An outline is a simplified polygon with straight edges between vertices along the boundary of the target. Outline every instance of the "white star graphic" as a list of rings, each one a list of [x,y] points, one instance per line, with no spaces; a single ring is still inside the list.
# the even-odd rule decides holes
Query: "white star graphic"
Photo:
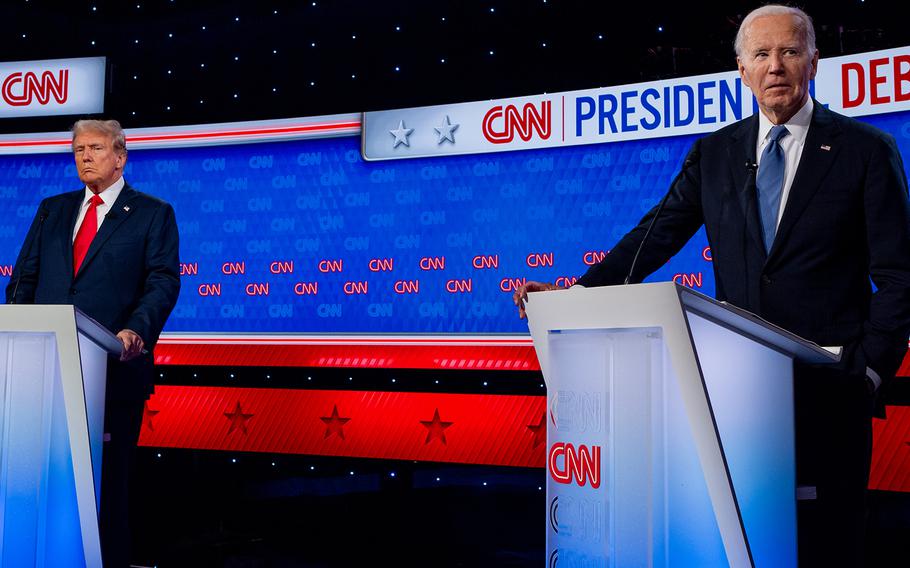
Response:
[[[412,128],[406,128],[403,120],[401,120],[397,129],[389,131],[394,137],[393,149],[398,147],[401,143],[409,147],[408,137],[413,133],[414,129]]]
[[[438,138],[437,144],[439,145],[448,140],[454,145],[455,141],[453,132],[459,128],[459,124],[451,124],[448,114],[440,127],[434,127],[434,130],[437,132]]]

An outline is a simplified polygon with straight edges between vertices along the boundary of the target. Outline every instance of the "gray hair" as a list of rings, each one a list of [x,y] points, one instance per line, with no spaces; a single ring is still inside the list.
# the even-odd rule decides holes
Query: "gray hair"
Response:
[[[743,20],[737,33],[734,43],[734,47],[737,57],[742,55],[746,35],[748,29],[756,18],[765,16],[784,15],[792,15],[796,21],[797,28],[802,32],[806,46],[810,55],[816,51],[816,37],[814,27],[811,18],[801,9],[789,6],[770,4],[758,8],[749,13]]]
[[[78,134],[88,131],[105,134],[111,139],[114,150],[127,153],[125,135],[120,123],[116,120],[78,120],[72,127],[72,139],[74,140]]]

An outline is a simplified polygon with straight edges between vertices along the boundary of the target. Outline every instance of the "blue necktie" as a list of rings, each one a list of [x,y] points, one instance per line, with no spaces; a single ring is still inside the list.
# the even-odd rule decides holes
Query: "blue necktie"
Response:
[[[772,128],[769,135],[767,144],[763,151],[756,179],[757,195],[763,231],[766,252],[770,251],[776,232],[778,215],[780,206],[785,167],[785,156],[779,142],[779,140],[790,133],[784,125],[777,125]]]

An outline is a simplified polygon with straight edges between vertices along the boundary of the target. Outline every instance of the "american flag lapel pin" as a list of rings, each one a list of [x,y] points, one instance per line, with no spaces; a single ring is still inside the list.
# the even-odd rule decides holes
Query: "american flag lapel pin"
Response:
[[[830,145],[823,144],[820,148],[825,151],[829,151],[831,150],[831,146]]]

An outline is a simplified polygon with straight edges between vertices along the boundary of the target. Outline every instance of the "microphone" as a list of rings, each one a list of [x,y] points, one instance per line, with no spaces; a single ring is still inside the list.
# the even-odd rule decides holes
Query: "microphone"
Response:
[[[670,185],[670,188],[660,202],[654,215],[640,243],[632,262],[628,273],[624,281],[627,286],[630,282],[640,254],[654,227],[657,219],[660,215],[670,195],[683,176],[687,174],[687,169],[698,162],[700,159],[700,153],[697,149],[693,149],[686,158],[680,171]]]
[[[38,225],[32,239],[29,240],[28,247],[26,250],[27,254],[23,257],[23,261],[26,261],[32,255],[36,240],[40,240],[43,224],[48,215],[47,210],[40,210],[38,216]],[[22,277],[22,270],[20,268],[11,297],[10,304],[17,304],[17,293]]]

